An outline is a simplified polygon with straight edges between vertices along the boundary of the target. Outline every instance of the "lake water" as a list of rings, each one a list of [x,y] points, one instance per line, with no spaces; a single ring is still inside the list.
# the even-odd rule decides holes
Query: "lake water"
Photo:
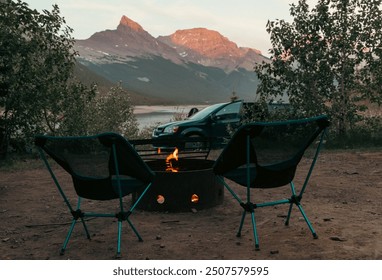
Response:
[[[206,107],[206,105],[183,105],[165,106],[159,105],[151,106],[141,105],[139,106],[135,106],[134,113],[138,121],[139,127],[141,129],[155,125],[159,124],[163,124],[172,121],[175,117],[180,115],[182,118],[186,118],[191,108],[197,108],[200,110]]]

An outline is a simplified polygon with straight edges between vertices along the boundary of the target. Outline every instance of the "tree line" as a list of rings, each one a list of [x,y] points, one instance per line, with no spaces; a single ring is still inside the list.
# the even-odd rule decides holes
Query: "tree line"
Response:
[[[319,0],[315,7],[310,8],[306,0],[299,0],[297,4],[290,4],[290,12],[294,21],[288,22],[282,19],[268,22],[266,28],[269,34],[272,46],[270,50],[271,58],[271,63],[267,64],[256,65],[255,70],[260,80],[258,91],[260,95],[275,99],[279,96],[287,94],[293,109],[291,115],[296,117],[309,115],[325,114],[330,117],[332,124],[330,131],[336,140],[344,139],[348,142],[375,140],[382,145],[382,114],[381,110],[382,94],[382,13],[380,0]],[[357,140],[360,135],[362,139]]]

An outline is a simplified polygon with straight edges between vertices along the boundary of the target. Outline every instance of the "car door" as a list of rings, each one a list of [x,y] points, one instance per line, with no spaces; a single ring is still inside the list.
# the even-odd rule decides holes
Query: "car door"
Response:
[[[229,136],[228,130],[233,129],[231,130],[236,130],[240,124],[240,114],[242,102],[234,102],[228,104],[217,111],[213,115],[211,119],[211,136],[220,138]]]

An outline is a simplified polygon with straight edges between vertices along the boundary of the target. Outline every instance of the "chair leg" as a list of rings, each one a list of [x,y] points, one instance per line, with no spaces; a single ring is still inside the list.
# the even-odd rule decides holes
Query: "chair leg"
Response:
[[[122,220],[119,220],[118,223],[118,230],[117,247],[117,253],[116,258],[120,258],[121,254],[121,243],[122,227]]]
[[[251,212],[251,217],[253,229],[254,238],[255,242],[255,249],[256,251],[260,250],[259,247],[259,242],[257,232],[257,230],[255,216],[254,212]]]
[[[70,239],[72,233],[76,224],[77,220],[75,219],[73,219],[69,230],[65,240],[62,247],[60,251],[60,255],[64,255],[67,245]]]
[[[255,250],[259,250],[259,243],[257,231],[255,216],[254,211],[253,211],[249,213],[251,213],[251,218],[252,226],[254,237],[255,246]],[[240,224],[239,229],[236,235],[237,237],[241,237],[241,233],[245,219],[247,211],[245,210],[244,209],[242,216]]]
[[[293,203],[290,203],[290,204],[287,216],[285,223],[286,226],[290,225],[289,224],[291,214],[293,206]]]
[[[237,232],[236,236],[239,237],[241,236],[241,233],[244,222],[246,215],[246,210],[244,210],[242,216],[241,221],[238,232]]]
[[[81,217],[81,221],[83,225],[87,238],[88,239],[90,240],[91,238],[86,224],[84,219]]]
[[[117,251],[116,258],[120,258],[121,254],[121,246],[122,228],[122,224],[124,220],[126,220],[135,234],[138,238],[138,241],[142,242],[143,240],[139,233],[133,224],[130,220],[128,216],[132,213],[130,212],[125,212],[123,213],[121,212],[117,214],[118,220],[118,230],[117,247]]]
[[[316,238],[317,240],[318,236],[309,220],[302,207],[300,203],[295,203],[291,202],[289,208],[288,214],[286,219],[285,224],[287,227],[289,224],[290,218],[293,205],[296,204],[303,217],[309,228],[315,240]]]
[[[118,220],[118,234],[117,253],[116,258],[120,258],[121,252],[121,243],[122,227],[122,223],[125,219],[126,220],[137,237],[139,242],[142,242],[143,240],[139,233],[131,221],[130,222],[129,216],[134,210],[136,206],[137,206],[141,199],[150,187],[151,183],[147,185],[145,189],[138,198],[135,202],[130,208],[129,211],[125,212],[124,213],[122,203],[122,199],[120,196],[120,202],[121,212],[117,214]]]
[[[139,233],[136,229],[135,227],[129,219],[125,220],[127,221],[137,237],[138,237],[138,241],[140,242],[144,241],[143,240]]]
[[[301,205],[299,204],[297,205],[308,226],[315,240],[316,238],[317,240],[318,236],[310,222],[303,209]]]

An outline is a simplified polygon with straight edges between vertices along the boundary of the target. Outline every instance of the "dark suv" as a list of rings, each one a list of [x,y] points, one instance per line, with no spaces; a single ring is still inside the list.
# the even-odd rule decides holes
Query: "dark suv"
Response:
[[[256,103],[250,103],[240,100],[234,102],[214,104],[199,111],[190,117],[184,120],[164,124],[159,126],[153,131],[152,138],[154,143],[157,142],[156,146],[169,147],[174,146],[174,142],[178,141],[193,146],[201,145],[202,142],[196,142],[195,139],[209,139],[218,144],[223,142],[224,138],[230,137],[229,130],[235,131],[239,127],[243,119],[247,117],[245,112],[252,112],[252,109],[248,110],[249,107],[253,107]],[[186,141],[191,139],[194,140],[188,143]]]

